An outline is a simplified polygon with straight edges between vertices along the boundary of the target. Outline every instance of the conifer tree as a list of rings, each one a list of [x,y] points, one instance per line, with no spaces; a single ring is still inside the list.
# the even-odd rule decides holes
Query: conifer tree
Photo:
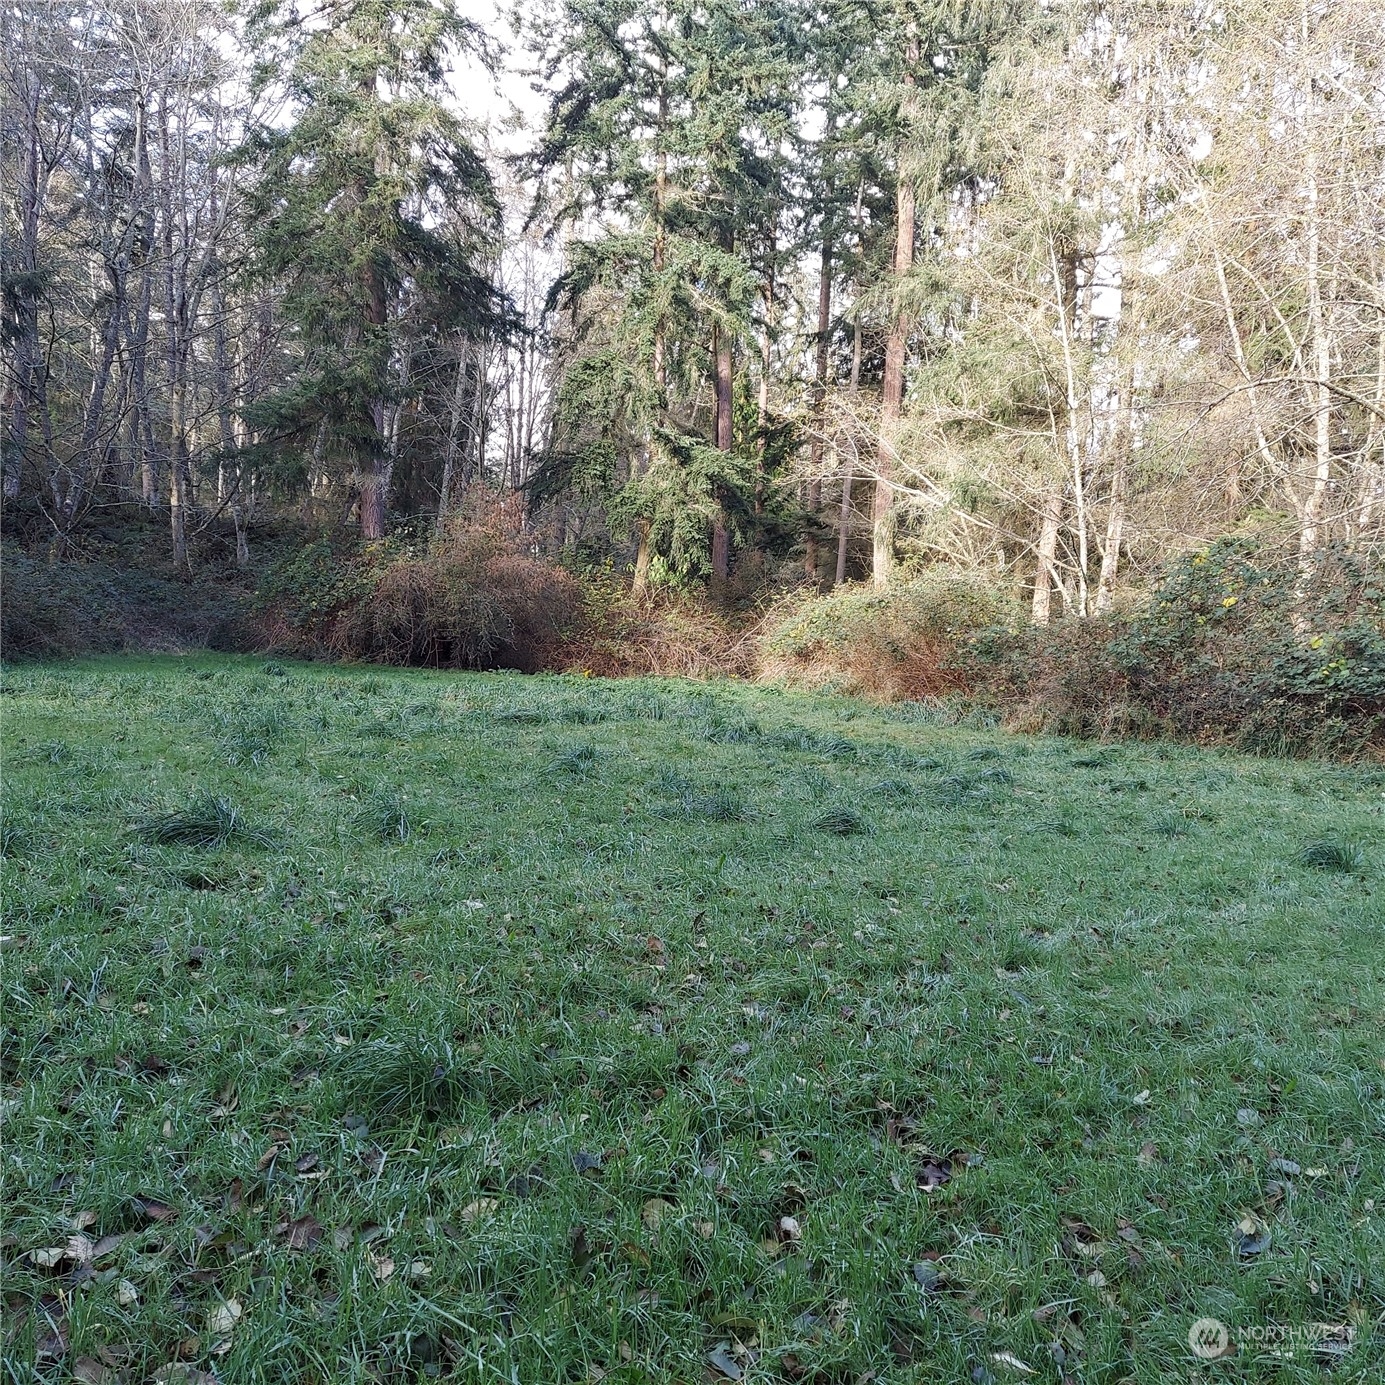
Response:
[[[447,60],[461,48],[479,49],[482,37],[449,0],[333,0],[308,24],[289,0],[271,0],[256,17],[262,85],[281,74],[293,117],[287,128],[260,129],[247,150],[260,164],[251,217],[260,273],[282,286],[279,306],[300,352],[300,368],[290,384],[264,403],[278,438],[295,437],[320,460],[345,462],[359,500],[359,527],[363,539],[383,538],[393,460],[386,429],[386,409],[409,391],[407,345],[468,327],[478,330],[495,319],[499,304],[479,265],[497,213],[489,173],[444,99]]]

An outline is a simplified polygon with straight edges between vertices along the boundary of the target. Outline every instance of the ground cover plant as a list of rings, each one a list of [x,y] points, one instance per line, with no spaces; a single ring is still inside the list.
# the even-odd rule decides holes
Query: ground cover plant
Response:
[[[934,703],[884,707],[736,685],[335,668],[208,656],[19,667],[4,674],[3,1357],[6,1381],[1006,1382],[1377,1381],[1385,1374],[1385,893],[1385,772],[1141,745],[1014,737]],[[1228,1324],[1232,1354],[1200,1360],[1187,1336],[1200,1317]]]

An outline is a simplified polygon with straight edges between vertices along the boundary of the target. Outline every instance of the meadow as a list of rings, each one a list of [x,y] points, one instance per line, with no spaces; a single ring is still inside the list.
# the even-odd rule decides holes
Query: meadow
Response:
[[[726,683],[442,674],[194,656],[10,667],[3,675],[3,1380],[114,1382],[813,1382],[1377,1382],[1385,1377],[1385,769],[1251,758],[1166,744],[1101,744],[1012,736],[939,703],[887,707]],[[1226,1354],[1196,1356],[1188,1332],[1203,1317],[1226,1324]]]

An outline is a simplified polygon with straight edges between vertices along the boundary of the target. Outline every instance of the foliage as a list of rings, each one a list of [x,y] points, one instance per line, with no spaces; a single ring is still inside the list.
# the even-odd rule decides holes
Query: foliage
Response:
[[[184,845],[207,848],[219,848],[231,843],[265,846],[273,844],[276,835],[270,830],[247,823],[235,805],[223,796],[205,791],[194,796],[185,807],[146,815],[135,824],[135,832],[151,843]]]
[[[782,618],[771,622],[762,642],[761,674],[798,686],[829,687],[886,701],[935,697],[965,690],[967,674],[955,656],[970,635],[1011,615],[1007,600],[977,576],[935,568],[887,592],[854,587],[806,601],[790,601]]]
[[[1322,548],[1306,574],[1296,557],[1243,539],[1227,539],[1174,562],[1148,601],[1127,615],[1085,622],[1063,621],[1044,631],[987,631],[971,643],[979,679],[1005,700],[1019,699],[1022,723],[1077,735],[1170,734],[1184,738],[1228,740],[1244,748],[1279,754],[1353,754],[1385,738],[1385,611],[1377,572],[1356,553],[1334,546]]]
[[[154,651],[190,647],[234,648],[240,636],[237,624],[246,599],[238,586],[207,575],[189,581],[170,578],[167,573],[103,562],[46,563],[13,551],[9,547],[0,566],[0,647],[6,660],[67,657],[81,653],[122,650]]]
[[[555,661],[564,634],[578,613],[578,584],[562,570],[534,559],[498,531],[459,518],[443,531],[412,543],[407,535],[376,545],[339,551],[324,540],[310,546],[269,573],[257,597],[264,645],[287,653],[437,667],[515,667],[533,670]]]

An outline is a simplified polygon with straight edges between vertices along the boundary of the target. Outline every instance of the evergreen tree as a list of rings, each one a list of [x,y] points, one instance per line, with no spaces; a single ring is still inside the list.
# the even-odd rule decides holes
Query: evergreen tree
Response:
[[[704,6],[680,0],[654,7],[627,0],[565,0],[544,17],[540,73],[552,93],[546,126],[531,168],[543,181],[540,215],[578,230],[552,304],[571,310],[568,373],[560,393],[558,446],[539,479],[539,493],[552,494],[584,446],[560,425],[578,421],[621,487],[611,512],[639,535],[635,586],[643,588],[655,543],[679,575],[727,576],[732,528],[753,531],[752,438],[736,439],[735,354],[752,332],[752,307],[773,272],[776,222],[788,200],[782,150],[791,133],[795,80],[788,26],[776,4]],[[706,554],[699,560],[689,535],[704,529]],[[578,392],[599,381],[599,392],[584,406]],[[617,400],[608,385],[617,379],[627,386]],[[605,357],[609,369],[578,366]],[[612,309],[620,316],[619,329],[607,330]]]
[[[260,168],[251,207],[258,271],[281,286],[279,307],[302,357],[295,379],[263,404],[279,438],[296,437],[320,468],[335,458],[349,465],[363,539],[382,538],[394,458],[387,412],[410,391],[409,360],[418,342],[493,324],[500,308],[480,264],[498,215],[489,173],[444,99],[446,60],[464,46],[477,50],[481,37],[448,0],[333,0],[307,24],[292,3],[270,3],[256,18],[263,86],[281,70],[293,117],[287,129],[261,128],[249,148]]]

